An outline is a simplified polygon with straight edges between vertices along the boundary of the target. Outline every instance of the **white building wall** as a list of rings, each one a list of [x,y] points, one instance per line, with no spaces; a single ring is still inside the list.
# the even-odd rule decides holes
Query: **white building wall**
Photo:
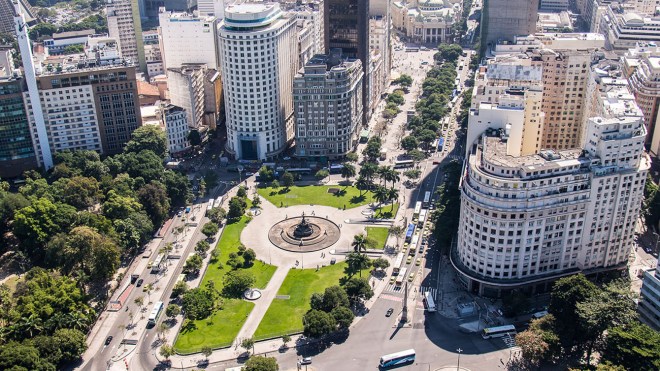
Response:
[[[217,38],[216,40],[215,31],[217,24],[216,18],[212,16],[200,17],[196,17],[190,14],[170,12],[161,8],[159,15],[162,39],[162,45],[164,65],[164,69],[173,68],[177,68],[184,64],[206,64],[209,69],[218,69]]]

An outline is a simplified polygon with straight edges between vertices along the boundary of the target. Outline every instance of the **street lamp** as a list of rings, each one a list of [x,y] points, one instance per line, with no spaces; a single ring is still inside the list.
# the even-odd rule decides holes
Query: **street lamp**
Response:
[[[461,370],[460,369],[460,355],[463,350],[460,348],[457,349],[458,354],[457,369],[457,371]]]

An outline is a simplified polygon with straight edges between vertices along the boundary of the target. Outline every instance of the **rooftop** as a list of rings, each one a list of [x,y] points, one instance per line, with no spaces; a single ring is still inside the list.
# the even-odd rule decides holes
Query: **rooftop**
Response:
[[[494,131],[483,136],[483,148],[482,152],[483,158],[489,162],[500,166],[514,168],[522,168],[527,169],[527,172],[533,171],[542,166],[544,169],[551,168],[558,168],[580,164],[582,149],[574,149],[558,151],[549,150],[545,150],[538,154],[528,155],[519,157],[507,155],[507,139],[497,134],[501,131]]]
[[[86,36],[90,36],[95,34],[95,30],[93,29],[85,29],[87,30],[71,31],[59,33],[54,33],[52,36],[53,39],[62,39],[79,37]]]

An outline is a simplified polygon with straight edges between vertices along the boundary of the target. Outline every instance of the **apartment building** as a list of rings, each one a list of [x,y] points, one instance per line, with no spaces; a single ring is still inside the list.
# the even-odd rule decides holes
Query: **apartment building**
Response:
[[[657,157],[660,153],[660,130],[658,130],[658,117],[660,102],[660,52],[655,51],[651,53],[642,53],[626,59],[629,63],[633,58],[636,62],[629,76],[631,89],[635,96],[637,103],[644,113],[644,118],[647,128],[649,134],[646,139],[647,146],[652,154]]]
[[[160,44],[160,36],[158,30],[143,31],[143,43],[144,47],[145,61],[147,68],[147,72],[149,77],[160,75],[165,73],[162,54],[162,48]]]
[[[218,55],[216,31],[217,23],[217,18],[213,16],[198,16],[190,13],[172,12],[161,8],[159,16],[163,58],[165,69],[178,68],[185,64],[204,64],[210,69],[218,69]]]
[[[160,115],[165,128],[168,144],[168,151],[170,156],[175,158],[181,155],[190,149],[191,147],[188,137],[190,130],[187,119],[188,116],[183,108],[170,104],[160,106]]]
[[[569,1],[567,0],[540,0],[540,10],[542,11],[557,12],[568,10],[569,5]]]
[[[362,80],[364,76],[360,60],[356,59],[343,60],[340,55],[316,55],[305,65],[295,77],[293,93],[296,128],[296,156],[300,157],[317,158],[323,157],[331,159],[341,158],[354,149],[358,141],[358,133],[361,123],[363,106],[362,101]]]
[[[0,178],[6,179],[20,176],[24,171],[33,169],[37,167],[37,162],[30,132],[30,128],[26,111],[23,100],[24,81],[22,77],[0,76]]]
[[[142,73],[147,73],[143,42],[138,0],[109,0],[106,11],[109,35],[119,41],[121,57],[136,65]]]
[[[169,96],[172,104],[179,107],[183,108],[187,116],[187,121],[189,126],[194,129],[199,129],[203,124],[205,108],[205,103],[204,80],[206,76],[207,69],[205,65],[195,64],[187,64],[177,68],[168,68],[167,73]]]
[[[642,280],[642,285],[638,307],[638,311],[640,315],[640,319],[645,323],[653,328],[657,331],[660,331],[660,262],[655,269],[645,271]]]
[[[293,139],[294,130],[293,107],[293,79],[297,70],[297,49],[296,18],[281,11],[278,3],[245,3],[228,6],[225,11],[225,18],[218,27],[219,49],[219,59],[221,68],[225,101],[227,136],[227,152],[239,159],[265,159],[274,157],[286,149]]]
[[[539,4],[539,0],[488,0],[483,3],[482,19],[480,23],[481,29],[481,46],[485,49],[503,40],[511,41],[515,36],[533,34],[536,30],[536,24]]]

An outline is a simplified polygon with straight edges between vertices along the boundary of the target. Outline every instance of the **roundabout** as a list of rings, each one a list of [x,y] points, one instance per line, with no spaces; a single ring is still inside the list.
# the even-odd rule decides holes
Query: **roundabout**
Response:
[[[335,244],[339,239],[341,235],[339,226],[331,220],[325,218],[313,216],[305,216],[304,211],[301,217],[297,217],[287,218],[274,224],[270,229],[268,233],[268,237],[271,243],[282,250],[293,252],[311,252],[325,249]]]

